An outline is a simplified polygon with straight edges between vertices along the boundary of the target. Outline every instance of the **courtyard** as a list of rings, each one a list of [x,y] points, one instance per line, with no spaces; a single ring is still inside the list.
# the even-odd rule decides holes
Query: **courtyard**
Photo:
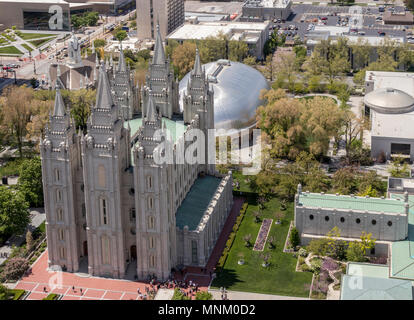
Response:
[[[259,206],[255,195],[250,194],[247,198],[248,206],[245,216],[242,221],[222,271],[213,281],[211,287],[215,289],[222,287],[232,291],[242,291],[286,296],[303,297],[309,297],[309,289],[312,279],[312,273],[294,271],[298,260],[290,253],[284,253],[283,250],[291,220],[293,220],[293,203],[288,203],[284,211],[285,215],[281,224],[276,225],[274,214],[276,211],[280,211],[281,201],[277,198],[271,198],[265,205],[265,209],[261,210],[260,222],[255,222],[254,212],[259,211]],[[267,239],[273,238],[274,249],[270,249],[267,242],[262,252],[254,251],[253,247],[261,226],[264,219],[274,219]],[[245,192],[249,190],[248,186],[243,180],[243,176],[235,174],[235,178],[240,182],[240,191]],[[270,255],[268,267],[262,267],[263,255]],[[244,237],[251,234],[251,246],[246,248]],[[242,265],[239,265],[240,256],[246,262]]]

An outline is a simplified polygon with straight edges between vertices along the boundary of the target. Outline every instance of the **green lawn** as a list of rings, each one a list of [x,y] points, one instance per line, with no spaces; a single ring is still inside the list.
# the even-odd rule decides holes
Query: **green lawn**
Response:
[[[54,39],[52,38],[46,38],[48,39],[43,39],[28,41],[36,47],[39,47],[45,43],[46,43]]]
[[[267,269],[261,266],[263,261],[260,257],[261,253],[251,250],[256,240],[261,224],[254,222],[253,212],[258,210],[257,200],[249,196],[249,207],[238,231],[235,240],[228,257],[222,270],[212,284],[212,286],[217,288],[224,287],[229,290],[238,291],[244,291],[279,295],[303,297],[309,297],[309,289],[305,286],[311,283],[312,273],[306,272],[295,272],[297,260],[292,254],[282,253],[290,222],[293,218],[293,203],[289,203],[286,211],[286,215],[281,225],[275,225],[273,222],[269,235],[275,237],[276,241],[276,246],[273,250],[269,249],[267,243],[263,253],[271,253],[270,265]],[[274,219],[273,215],[275,211],[280,211],[280,201],[276,198],[272,198],[266,205],[261,218],[270,218]],[[252,235],[250,248],[245,247],[243,238],[247,233]],[[238,265],[239,255],[240,252],[244,253],[245,265]]]
[[[6,46],[8,47],[4,47],[0,48],[0,54],[17,54],[22,55],[23,53],[15,47],[13,46]]]
[[[25,43],[22,43],[22,46],[30,52],[33,51],[32,47],[31,47]]]
[[[27,40],[41,38],[55,36],[57,35],[52,34],[48,34],[30,33],[22,33],[19,35],[23,40]]]

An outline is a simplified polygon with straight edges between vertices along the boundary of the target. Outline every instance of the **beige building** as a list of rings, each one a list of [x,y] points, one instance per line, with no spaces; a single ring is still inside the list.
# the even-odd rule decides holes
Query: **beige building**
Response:
[[[156,26],[158,21],[160,29],[161,35],[164,38],[184,23],[185,19],[184,8],[184,0],[136,0],[137,16],[137,25],[138,39],[154,39],[156,34]]]

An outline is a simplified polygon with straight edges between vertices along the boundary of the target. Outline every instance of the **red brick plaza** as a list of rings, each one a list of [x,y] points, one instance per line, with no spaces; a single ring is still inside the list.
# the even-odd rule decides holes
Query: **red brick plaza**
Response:
[[[47,270],[47,266],[48,254],[46,250],[32,266],[28,275],[23,276],[21,280],[16,284],[16,289],[23,289],[30,292],[26,299],[29,300],[41,300],[51,293],[63,295],[62,300],[139,300],[138,288],[141,293],[145,293],[145,287],[149,288],[149,283],[134,281],[96,277],[66,272],[54,272]],[[227,219],[219,238],[207,264],[206,271],[202,272],[201,268],[187,267],[182,275],[178,272],[173,276],[177,280],[181,280],[192,281],[198,284],[200,290],[207,290],[209,284],[211,280],[210,273],[212,273],[217,262],[220,257],[233,226],[242,206],[244,199],[240,198],[234,198],[234,205]],[[61,285],[54,288],[49,288],[49,282],[52,277],[54,281],[50,283],[56,283],[56,278]]]

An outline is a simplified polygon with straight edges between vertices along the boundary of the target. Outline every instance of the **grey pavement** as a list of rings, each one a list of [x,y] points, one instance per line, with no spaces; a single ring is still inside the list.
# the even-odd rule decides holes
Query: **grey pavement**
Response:
[[[230,291],[226,290],[228,300],[309,300],[308,298],[298,297],[285,296],[266,294],[247,292],[234,291]],[[210,288],[209,292],[213,295],[214,300],[221,300],[221,292],[218,290],[211,290]]]
[[[30,208],[30,222],[24,234],[20,236],[12,236],[0,249],[1,256],[0,257],[0,265],[8,258],[4,256],[5,253],[8,257],[12,251],[13,246],[19,247],[25,240],[25,236],[28,229],[32,232],[41,224],[45,221],[46,217],[45,213],[44,208]]]

